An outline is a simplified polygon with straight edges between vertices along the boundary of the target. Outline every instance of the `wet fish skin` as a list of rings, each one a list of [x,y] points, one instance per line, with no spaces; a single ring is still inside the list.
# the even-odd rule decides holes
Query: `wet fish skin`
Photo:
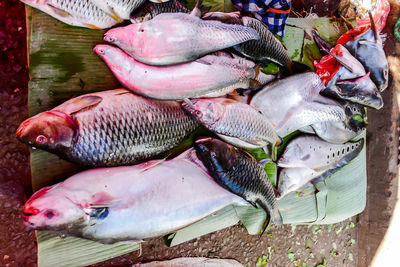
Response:
[[[204,138],[196,141],[194,145],[198,157],[207,168],[216,182],[227,190],[244,198],[254,206],[259,205],[266,211],[267,217],[265,229],[271,221],[278,224],[282,223],[282,218],[279,212],[273,187],[262,166],[251,156],[247,153],[233,146],[213,138]]]
[[[185,110],[189,112],[204,126],[218,135],[222,139],[227,142],[238,147],[251,149],[254,148],[265,147],[271,143],[273,146],[281,144],[281,139],[276,133],[273,127],[266,117],[261,114],[257,110],[246,104],[229,99],[223,98],[212,98],[210,99],[199,99],[191,100],[192,105],[181,103]]]
[[[316,123],[326,121],[341,121],[345,120],[345,113],[342,107],[336,102],[328,98],[321,96],[320,93],[325,87],[316,73],[303,73],[278,80],[267,85],[252,98],[250,105],[259,110],[268,118],[274,126],[276,131],[279,136],[284,137],[293,132],[303,127]]]
[[[367,72],[370,72],[372,81],[376,84],[376,86],[380,92],[384,91],[388,85],[388,81],[389,71],[388,64],[385,53],[383,49],[382,41],[380,38],[376,39],[374,32],[370,28],[369,30],[356,39],[348,42],[344,45],[354,57],[358,59],[362,63],[365,68]]]
[[[25,225],[31,228],[76,236],[104,243],[114,243],[124,241],[139,240],[168,234],[194,223],[230,205],[245,206],[249,205],[246,201],[224,189],[213,180],[202,163],[198,159],[194,150],[190,149],[174,159],[151,161],[137,165],[109,168],[91,169],[72,176],[63,182],[36,192],[25,204],[22,215]]]
[[[206,97],[215,97],[222,96],[232,91],[237,88],[250,88],[260,75],[257,74],[254,63],[245,59],[231,56],[221,53],[217,55],[208,55],[192,62],[173,66],[165,67],[150,66],[137,61],[118,48],[107,45],[97,45],[94,50],[106,63],[122,85],[137,94],[156,99],[165,100],[182,100],[187,98]]]
[[[227,48],[246,41],[259,38],[258,32],[252,28],[239,25],[231,25],[222,23],[218,21],[205,21],[191,14],[179,13],[162,13],[150,20],[139,24],[133,24],[108,31],[104,36],[104,40],[118,46],[137,60],[148,65],[155,65],[159,66],[172,65],[192,61],[204,55]]]
[[[350,142],[343,144],[332,144],[324,141],[315,136],[309,136],[305,135],[296,138],[290,142],[286,148],[284,153],[277,165],[284,168],[279,174],[278,189],[281,198],[289,193],[300,189],[310,182],[310,183],[321,181],[354,159],[360,152],[363,148],[364,144],[364,139],[354,142]]]
[[[18,129],[16,135],[19,140],[33,146],[56,154],[67,160],[86,166],[116,166],[133,164],[148,159],[177,146],[197,127],[198,123],[183,111],[178,102],[168,101],[156,101],[137,96],[124,89],[113,90],[89,94],[74,98],[49,111],[41,113],[24,121]]]
[[[129,20],[131,16],[131,13],[134,11],[146,1],[144,0],[89,0],[91,1],[100,8],[111,16],[117,20],[121,22],[124,20]]]
[[[77,1],[67,0],[48,0],[44,1],[30,0],[20,0],[24,3],[40,10],[65,23],[74,26],[84,27],[94,29],[102,29],[109,28],[115,25],[120,22],[114,19],[105,12],[98,7],[90,0],[80,0],[78,5]]]
[[[171,1],[159,3],[150,2],[146,2],[139,7],[136,11],[131,14],[130,19],[132,23],[141,23],[150,20],[156,16],[162,13],[190,13],[190,11],[182,1],[176,0],[171,0]]]
[[[235,12],[230,13],[216,12],[211,12],[204,15],[202,19],[213,20],[217,20],[225,23],[243,25],[255,29],[261,37],[257,40],[250,40],[233,46],[234,51],[245,57],[260,63],[266,65],[272,62],[281,66],[286,73],[292,73],[292,62],[281,42],[273,35],[263,23],[257,19],[246,17],[240,18],[239,14]]]

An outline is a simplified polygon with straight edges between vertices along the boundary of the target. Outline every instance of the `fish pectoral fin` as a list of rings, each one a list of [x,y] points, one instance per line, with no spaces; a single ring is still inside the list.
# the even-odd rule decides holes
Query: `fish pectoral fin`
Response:
[[[62,17],[66,17],[70,16],[72,17],[74,16],[70,13],[53,5],[50,4],[46,4],[51,8],[52,8],[54,12],[58,15]]]
[[[101,30],[103,29],[95,25],[91,24],[84,23],[82,24],[91,29]]]
[[[112,7],[108,7],[108,12],[111,18],[112,18],[116,21],[120,23],[122,23],[124,20],[116,13]]]
[[[208,61],[203,58],[198,58],[200,59],[196,59],[195,62],[206,65],[212,65],[212,63]]]
[[[146,162],[141,164],[142,168],[143,167],[140,172],[141,173],[142,173],[159,165],[165,161],[169,156],[169,155],[164,158],[159,160],[146,161],[148,162]]]
[[[94,107],[98,105],[103,99],[102,97],[94,95],[88,95],[84,96],[81,96],[67,102],[60,107],[65,113],[72,115],[77,113],[83,110],[86,110]]]

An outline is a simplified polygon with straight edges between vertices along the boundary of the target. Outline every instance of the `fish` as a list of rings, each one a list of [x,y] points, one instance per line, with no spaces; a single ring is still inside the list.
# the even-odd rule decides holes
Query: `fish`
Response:
[[[286,73],[292,73],[292,62],[284,46],[268,29],[262,22],[257,19],[248,17],[246,16],[241,18],[237,12],[228,13],[218,12],[211,12],[204,15],[202,19],[213,20],[217,20],[225,23],[243,25],[255,29],[258,33],[260,37],[258,40],[250,40],[233,46],[233,50],[242,56],[243,56],[263,65],[267,65],[272,62],[282,67],[283,71]]]
[[[367,74],[362,64],[355,58],[351,54],[344,46],[337,44],[334,49],[329,52],[331,56],[332,56],[342,65],[332,78],[327,84],[325,89],[320,93],[325,95],[350,101],[374,108],[379,109],[383,107],[383,100],[373,81],[370,78],[370,73]]]
[[[334,144],[324,141],[317,136],[309,135],[302,135],[295,138],[289,142],[277,164],[280,168],[284,168],[279,175],[278,190],[282,197],[291,191],[295,191],[301,189],[305,185],[313,181],[321,181],[334,172],[348,163],[356,157],[364,147],[364,138],[354,142],[348,142],[344,144]]]
[[[132,266],[133,267],[181,267],[185,266],[200,267],[206,267],[204,266],[213,267],[242,267],[244,266],[237,261],[232,259],[203,258],[205,257],[180,257],[182,258],[177,258],[170,260],[160,261],[156,261],[145,263],[139,263]]]
[[[97,6],[90,0],[82,0],[78,1],[68,0],[20,0],[24,3],[35,8],[40,10],[61,21],[69,25],[83,27],[93,29],[104,29],[109,28],[119,23],[120,21],[115,19],[101,9]]]
[[[382,40],[377,31],[374,20],[370,13],[371,28],[353,40],[351,40],[343,44],[354,57],[361,62],[367,72],[370,72],[371,79],[375,84],[379,91],[382,92],[388,87],[389,76],[389,72],[388,63],[385,53],[383,49],[383,44]]]
[[[206,168],[197,157],[195,150],[191,148],[175,158],[168,160],[155,160],[136,165],[105,168],[90,169],[71,176],[66,180],[53,186],[42,188],[30,197],[24,206],[22,213],[23,222],[27,227],[38,230],[45,230],[92,240],[107,244],[134,240],[138,241],[171,233],[190,225],[231,205],[240,206],[251,206],[248,202],[218,185],[209,174]]]
[[[259,35],[257,31],[252,28],[239,25],[233,25],[227,24],[217,21],[206,21],[192,14],[180,13],[161,13],[150,20],[139,24],[134,24],[109,30],[104,36],[104,41],[111,43],[119,47],[138,61],[148,65],[162,66],[178,64],[195,60],[207,54],[221,50],[249,40],[259,39]]]
[[[257,110],[246,104],[238,102],[234,100],[225,98],[205,98],[201,99],[190,100],[192,104],[182,103],[183,108],[191,114],[205,127],[218,135],[224,141],[238,147],[250,149],[265,147],[271,144],[275,147],[281,143],[281,139],[276,133],[273,127],[266,117],[261,114]]]
[[[188,98],[209,97],[215,97],[222,96],[238,88],[259,88],[264,83],[271,79],[269,76],[261,72],[254,62],[238,57],[233,57],[225,53],[220,52],[216,55],[208,55],[191,62],[172,66],[150,66],[142,63],[136,60],[117,47],[106,45],[97,45],[94,50],[106,63],[123,86],[137,94],[150,98],[162,100],[183,100]]]
[[[141,23],[150,20],[156,16],[162,13],[190,13],[191,11],[187,8],[185,3],[181,1],[177,0],[171,0],[171,1],[159,3],[155,3],[150,1],[149,2],[145,2],[130,15],[130,19],[132,23]]]
[[[146,2],[145,0],[89,0],[91,1],[97,6],[104,11],[117,21],[122,22],[125,20],[130,20],[131,17],[131,13],[138,9],[142,4]]]
[[[255,94],[250,102],[250,105],[260,111],[270,120],[279,136],[284,137],[301,128],[316,123],[326,121],[344,121],[346,117],[344,109],[335,101],[319,94],[325,87],[317,74],[310,72],[295,75],[269,83],[260,91]]]
[[[144,98],[136,95],[125,89],[117,89],[83,95],[69,100],[51,110],[40,113],[22,122],[16,133],[16,137],[22,142],[58,155],[66,160],[87,166],[101,167],[127,165],[134,164],[151,158],[169,150],[180,144],[188,135],[196,129],[199,125],[193,118],[185,113],[178,102],[170,101],[158,101]]]
[[[229,191],[245,199],[254,206],[258,205],[264,209],[267,214],[267,218],[264,225],[262,232],[263,233],[270,223],[282,224],[282,218],[278,208],[274,189],[262,165],[250,155],[246,152],[242,150],[215,138],[206,137],[197,139],[194,145],[198,158],[201,160],[217,183]]]
[[[335,122],[329,121],[318,123],[311,125],[311,126],[315,133],[322,139],[326,141],[331,143],[342,144],[347,142],[359,135],[366,129],[367,121],[367,117],[364,109],[361,105],[354,103],[349,102],[345,101],[343,105],[345,109],[346,117],[345,121],[341,122]]]

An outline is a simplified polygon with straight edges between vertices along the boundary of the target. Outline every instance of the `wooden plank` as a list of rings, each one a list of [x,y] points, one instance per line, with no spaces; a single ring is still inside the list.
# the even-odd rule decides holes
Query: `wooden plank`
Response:
[[[29,47],[29,63],[31,79],[29,83],[29,115],[32,116],[38,113],[52,108],[71,98],[86,93],[112,89],[120,87],[117,81],[104,63],[92,50],[95,45],[102,42],[102,38],[105,31],[93,30],[69,26],[37,10],[27,8],[27,21],[31,21],[30,31],[28,35]],[[67,162],[49,153],[37,150],[33,150],[31,154],[32,185],[34,191],[44,186],[51,185],[56,181],[63,178],[82,168]]]

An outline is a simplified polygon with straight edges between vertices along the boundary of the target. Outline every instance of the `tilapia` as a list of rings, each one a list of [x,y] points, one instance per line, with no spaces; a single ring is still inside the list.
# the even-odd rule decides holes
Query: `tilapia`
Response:
[[[24,3],[40,10],[65,23],[73,26],[77,26],[89,28],[94,29],[101,29],[110,28],[120,22],[112,18],[109,14],[105,12],[97,6],[90,0],[82,0],[78,1],[72,0],[48,0],[44,1],[32,0],[20,0]]]
[[[123,241],[138,240],[165,235],[171,233],[194,223],[230,205],[247,206],[248,202],[224,189],[215,182],[196,155],[194,149],[190,149],[174,159],[150,161],[139,165],[108,168],[91,169],[74,175],[63,182],[50,187],[43,188],[34,194],[25,204],[23,209],[22,218],[26,226],[39,230],[46,230],[80,237],[105,243],[113,243]]]
[[[124,20],[129,20],[131,16],[131,13],[141,6],[142,4],[146,2],[146,0],[89,0],[91,1],[100,8],[107,13],[116,20],[121,22]]]
[[[358,103],[372,108],[379,109],[383,107],[383,102],[382,98],[373,82],[370,78],[370,73],[366,73],[362,64],[355,58],[354,58],[346,48],[339,44],[329,53],[342,65],[332,78],[327,84],[325,89],[321,92],[322,94]]]
[[[354,142],[350,142],[343,144],[334,144],[324,141],[316,136],[306,135],[302,135],[290,141],[283,154],[277,164],[279,167],[284,168],[279,175],[278,189],[281,194],[281,197],[290,192],[298,190],[308,183],[314,181],[319,181],[330,175],[339,168],[344,166],[358,155],[362,149],[364,144],[364,139]]]
[[[197,267],[242,267],[244,266],[237,261],[232,259],[203,258],[205,257],[184,257],[180,258],[175,258],[171,260],[161,261],[155,261],[147,263],[139,263],[132,266],[133,267],[182,267],[186,266]]]
[[[203,138],[196,141],[194,146],[199,158],[207,168],[216,182],[229,191],[242,197],[254,206],[260,205],[267,213],[267,218],[263,232],[271,222],[279,224],[283,222],[279,211],[273,187],[262,165],[257,162],[251,155],[231,145],[225,143],[217,139],[211,138]]]
[[[256,40],[250,40],[233,46],[234,51],[245,57],[260,63],[266,65],[272,62],[282,67],[285,73],[291,73],[292,69],[292,62],[285,48],[282,44],[268,29],[262,22],[257,19],[248,17],[241,17],[235,12],[231,13],[215,12],[211,12],[204,15],[202,19],[223,21],[225,23],[242,25],[253,28],[258,32],[260,39]]]
[[[94,93],[81,96],[72,99],[51,110],[43,112],[24,121],[18,129],[16,135],[19,140],[33,146],[56,154],[67,160],[87,166],[116,166],[133,164],[148,159],[177,146],[198,126],[197,122],[185,113],[178,102],[170,101],[157,101],[137,96],[124,89],[118,89]]]
[[[370,72],[370,76],[373,81],[380,92],[386,89],[388,85],[388,79],[389,73],[388,64],[385,53],[383,49],[383,43],[375,27],[374,20],[370,16],[371,22],[371,28],[355,39],[347,42],[343,45],[348,49],[350,53],[362,63],[365,68],[367,72]]]
[[[146,2],[141,6],[137,10],[131,14],[130,20],[134,23],[141,23],[150,20],[156,16],[162,13],[190,13],[190,11],[182,1],[176,0],[171,0],[171,1],[159,3],[150,2]]]
[[[294,75],[271,83],[266,86],[259,92],[255,94],[250,103],[250,105],[259,110],[270,120],[279,136],[284,137],[293,132],[303,127],[316,123],[326,121],[345,121],[345,110],[339,104],[334,101],[319,94],[325,87],[316,73],[304,73],[302,74]]]
[[[252,149],[261,147],[265,147],[271,143],[273,146],[281,144],[281,139],[276,133],[273,127],[266,117],[261,114],[257,110],[246,104],[229,99],[223,98],[212,98],[210,99],[199,99],[191,100],[192,104],[182,103],[183,107],[189,112],[204,126],[218,135],[222,139],[227,142],[238,147]]]
[[[156,99],[165,100],[182,100],[186,98],[223,96],[237,88],[258,88],[260,84],[264,84],[270,80],[270,76],[260,72],[253,62],[239,57],[232,57],[224,53],[219,53],[216,55],[208,55],[192,62],[173,66],[150,66],[142,63],[134,59],[118,48],[107,45],[97,45],[94,50],[106,63],[122,85],[137,94]]]
[[[150,20],[139,24],[134,24],[110,30],[104,35],[104,40],[118,46],[137,60],[145,64],[158,66],[169,65],[192,61],[204,55],[227,48],[246,41],[259,39],[259,34],[254,29],[240,25],[231,25],[222,23],[218,21],[205,21],[194,15],[182,13],[162,13]]]

